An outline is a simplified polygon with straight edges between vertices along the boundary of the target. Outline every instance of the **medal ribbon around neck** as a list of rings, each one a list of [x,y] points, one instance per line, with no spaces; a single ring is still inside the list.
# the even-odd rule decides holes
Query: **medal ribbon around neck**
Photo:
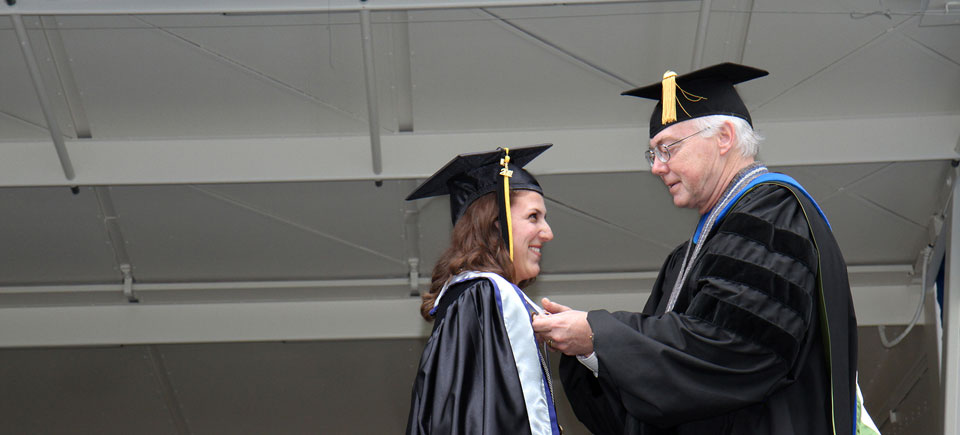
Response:
[[[695,262],[706,239],[720,214],[746,185],[755,178],[769,171],[764,165],[758,163],[748,166],[740,171],[719,201],[711,210],[696,240],[691,240],[687,247],[679,275],[675,283],[669,298],[666,312],[672,311],[678,298],[680,291],[689,272]],[[690,245],[695,245],[692,257],[690,253]]]

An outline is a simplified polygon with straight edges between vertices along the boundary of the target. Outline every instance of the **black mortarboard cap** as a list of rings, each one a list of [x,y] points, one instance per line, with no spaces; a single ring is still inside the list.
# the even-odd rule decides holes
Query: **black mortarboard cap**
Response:
[[[405,199],[410,200],[450,194],[451,217],[454,223],[462,216],[468,206],[481,196],[496,190],[504,178],[500,176],[501,160],[505,154],[504,148],[495,151],[472,153],[458,155],[424,182]],[[509,184],[511,190],[521,189],[537,191],[542,194],[542,190],[536,179],[528,172],[522,168],[553,144],[542,144],[527,147],[509,148],[509,169],[513,171]]]
[[[624,92],[620,95],[635,96],[659,101],[650,119],[650,138],[675,123],[710,115],[728,115],[742,118],[752,125],[752,120],[744,103],[734,88],[736,84],[768,75],[767,71],[743,65],[731,63],[721,63],[679,76],[672,71],[667,71],[662,80],[656,83]]]

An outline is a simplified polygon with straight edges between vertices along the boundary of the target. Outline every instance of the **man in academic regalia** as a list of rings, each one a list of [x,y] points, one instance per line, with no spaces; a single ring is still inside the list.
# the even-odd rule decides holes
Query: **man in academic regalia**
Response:
[[[677,247],[664,262],[643,312],[580,311],[543,299],[544,308],[552,314],[535,318],[534,330],[551,348],[563,352],[560,369],[563,386],[577,416],[594,434],[753,434],[798,435],[871,433],[863,413],[856,384],[857,350],[856,321],[844,261],[825,217],[809,194],[791,177],[770,172],[755,159],[759,137],[753,130],[751,117],[733,85],[767,75],[766,71],[726,62],[679,76],[669,70],[660,82],[623,93],[659,101],[650,120],[650,146],[645,155],[653,173],[664,182],[676,206],[696,210],[702,217],[691,239]]]

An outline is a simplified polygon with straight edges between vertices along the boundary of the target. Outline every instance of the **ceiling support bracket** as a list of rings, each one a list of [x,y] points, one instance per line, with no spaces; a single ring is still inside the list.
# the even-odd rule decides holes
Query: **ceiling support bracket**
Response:
[[[43,114],[47,122],[47,126],[55,146],[66,179],[72,181],[75,177],[75,172],[65,145],[63,135],[52,108],[51,102],[46,90],[38,64],[23,23],[22,18],[19,14],[11,14],[11,18],[31,77],[34,85]]]
[[[139,301],[133,291],[133,277],[131,272],[132,268],[129,263],[124,263],[119,266],[123,277],[123,292],[128,302],[133,303],[138,303]]]
[[[419,280],[419,270],[418,270],[420,259],[415,257],[413,257],[408,259],[409,269],[409,279],[411,294],[418,294]]]
[[[373,171],[375,175],[380,175],[382,171],[382,162],[378,96],[374,60],[371,19],[369,10],[364,9],[359,12],[360,16],[362,39],[362,48],[364,65],[368,112]]]

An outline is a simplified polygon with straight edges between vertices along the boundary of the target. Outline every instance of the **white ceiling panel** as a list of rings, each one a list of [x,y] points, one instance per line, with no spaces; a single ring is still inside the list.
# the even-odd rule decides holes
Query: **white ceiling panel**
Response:
[[[164,434],[177,433],[158,383],[156,371],[147,355],[146,347],[115,347],[103,348],[51,349],[31,349],[7,350],[2,353],[4,363],[0,373],[4,379],[4,390],[0,397],[0,407],[4,414],[3,431],[9,433],[35,433]]]
[[[306,98],[227,58],[176,35],[173,31],[159,28],[127,28],[124,23],[116,23],[115,28],[61,29],[67,51],[73,59],[73,70],[82,93],[94,138],[162,137],[225,137],[275,135],[339,134],[363,133],[367,131],[366,122]],[[121,17],[134,22],[136,17]]]
[[[732,0],[728,2],[716,2],[712,3],[708,27],[703,49],[704,53],[701,65],[708,65],[726,61],[742,63],[744,53],[749,43],[749,31],[752,17],[750,7],[752,2],[745,0]],[[686,63],[680,63],[673,69],[686,69],[682,67]]]
[[[944,208],[944,195],[949,187],[947,182],[952,169],[950,162],[936,161],[932,162],[905,162],[895,163],[868,177],[848,189],[850,193],[859,195],[885,209],[905,218],[922,227],[926,227],[930,218],[934,213],[939,214]]]
[[[403,199],[413,190],[412,183],[390,179],[378,187],[372,182],[290,183],[236,184],[197,186],[204,192],[211,192],[217,196],[209,199],[233,201],[265,215],[275,217],[276,225],[297,226],[324,234],[332,238],[367,249],[373,250],[400,260],[404,254],[402,240],[404,228]],[[376,217],[376,225],[372,225],[373,221],[361,217]]]
[[[493,13],[576,56],[637,86],[648,84],[650,77],[657,77],[666,69],[682,69],[689,65],[696,32],[674,32],[676,26],[695,29],[698,17],[699,3],[691,1],[649,2],[633,4],[591,5],[572,5],[561,8],[551,7],[505,8],[490,9]],[[649,38],[652,34],[665,36],[652,43]],[[614,81],[625,90],[629,89]]]
[[[772,168],[793,176],[814,196],[831,222],[848,264],[912,264],[922,246],[927,243],[926,236],[927,219],[941,207],[950,164],[944,161],[877,164],[838,165]]]
[[[30,76],[15,32],[12,28],[0,30],[0,58],[4,59],[0,64],[0,92],[0,126],[3,140],[34,139],[45,136],[49,139],[49,134],[45,130],[46,125],[33,83]],[[1,18],[0,22],[9,21]]]
[[[409,388],[422,345],[420,340],[377,340],[344,342],[240,343],[220,346],[186,345],[163,347],[163,356],[172,384],[178,392],[184,417],[193,433],[263,434],[268,433],[357,433],[360,426],[363,433],[392,433],[404,425],[407,417]],[[354,416],[365,421],[357,421],[343,416]]]
[[[0,112],[0,131],[4,131],[4,138],[1,142],[8,140],[28,140],[32,141],[49,140],[50,136],[46,129],[40,126],[5,112]]]
[[[674,207],[670,196],[659,178],[647,172],[635,172],[568,176],[544,176],[542,183],[547,197],[582,213],[596,222],[605,223],[615,232],[632,234],[653,245],[669,250],[690,236],[698,218],[695,212],[685,212]]]
[[[916,43],[897,32],[890,32],[881,36],[850,55],[844,62],[826,66],[824,73],[813,76],[762,107],[763,116],[775,119],[834,118],[864,117],[932,113],[950,113],[960,110],[960,102],[955,96],[960,94],[960,66],[918,49]],[[801,107],[817,107],[817,110],[795,110]],[[944,84],[937,87],[929,86],[930,82]],[[826,100],[837,104],[823,104]],[[956,35],[960,38],[960,26]]]
[[[525,37],[512,32],[491,18],[473,11],[444,12],[443,21],[438,21],[440,12],[418,12],[410,17],[429,14],[433,20],[416,20],[410,26],[412,65],[414,122],[418,131],[521,129],[549,126],[579,127],[595,125],[628,124],[636,121],[635,102],[617,96],[625,87],[610,82],[606,77],[587,69]]]
[[[299,223],[280,215],[274,216],[259,210],[254,206],[221,197],[214,197],[197,188],[189,186],[146,186],[112,188],[117,210],[137,279],[154,282],[237,280],[267,280],[401,276],[406,272],[405,263],[393,253],[385,252],[396,246],[366,246],[333,237],[311,222]],[[362,210],[345,209],[342,203],[331,201],[324,204],[345,225]],[[295,198],[292,203],[314,200],[323,201],[317,198]]]
[[[557,207],[548,201],[548,220],[554,233],[554,240],[544,245],[542,265],[544,273],[622,272],[657,270],[671,249],[646,240],[646,233],[637,233],[621,228],[615,228],[562,207]]]
[[[856,100],[833,97],[835,89],[823,89],[821,74],[829,68],[886,34],[885,29],[871,23],[875,18],[854,19],[843,5],[825,1],[812,2],[780,2],[776,4],[760,3],[756,5],[758,12],[751,17],[750,35],[743,62],[749,65],[762,65],[771,75],[739,87],[749,107],[757,108],[757,113],[768,119],[801,119],[855,114]],[[791,91],[795,87],[818,90],[818,94],[808,97],[831,101],[829,105],[821,103],[811,106],[806,101],[801,105],[792,99],[801,98]],[[785,112],[784,107],[818,108],[804,112]]]
[[[838,195],[818,202],[828,216],[836,238],[840,245],[848,265],[887,264],[913,264],[918,257],[921,248],[927,244],[927,229],[887,212],[881,208],[855,195]]]
[[[449,199],[445,197],[434,197],[432,198],[414,201],[419,211],[418,216],[418,225],[419,239],[417,240],[420,257],[419,269],[421,276],[430,277],[435,264],[449,244],[450,234],[452,230],[451,214],[449,204]]]
[[[875,164],[828,165],[816,166],[805,166],[773,167],[772,170],[787,173],[801,183],[807,191],[817,199],[822,200],[838,194],[848,186],[885,168],[889,163]]]
[[[214,15],[141,17],[144,21],[166,29],[179,36],[202,47],[206,51],[223,57],[261,74],[268,80],[295,93],[300,92],[303,99],[365,124],[367,117],[366,96],[360,29],[356,14],[325,14],[270,16],[259,17]],[[390,61],[376,66],[381,79],[377,87],[382,90],[380,98],[380,116],[387,131],[396,131],[396,122],[385,122],[396,119],[394,99],[390,90],[395,86]],[[379,60],[389,60],[392,44],[390,24],[374,25],[373,39]]]
[[[121,278],[103,221],[95,194],[92,189],[85,188],[75,195],[66,187],[52,188],[0,188],[0,207],[3,217],[0,232],[0,275],[5,284],[49,284],[105,282],[118,282]]]
[[[914,25],[905,26],[902,30],[903,34],[908,36],[923,46],[951,61],[956,64],[960,62],[960,44],[957,43],[957,34],[960,27],[960,17],[953,13],[953,25],[924,25],[927,16],[923,17]]]

